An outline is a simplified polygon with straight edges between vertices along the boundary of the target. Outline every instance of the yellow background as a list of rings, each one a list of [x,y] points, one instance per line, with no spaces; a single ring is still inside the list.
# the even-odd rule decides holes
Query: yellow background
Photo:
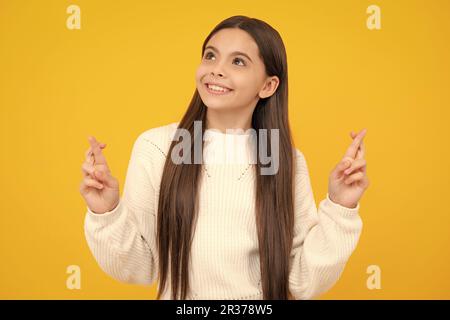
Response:
[[[178,121],[186,109],[195,88],[194,74],[201,57],[201,43],[215,25],[229,16],[241,14],[265,20],[280,32],[287,48],[290,83],[290,119],[296,144],[306,155],[317,204],[326,196],[329,172],[343,155],[351,140],[348,132],[368,128],[365,143],[368,176],[371,184],[361,200],[361,215],[365,226],[359,243],[339,282],[320,299],[450,299],[449,183],[450,29],[450,1],[436,1],[225,1],[11,1],[0,0],[0,74],[1,148],[0,299],[50,299],[94,298],[155,299],[156,288],[121,283],[109,277],[97,265],[87,246],[83,231],[85,204],[79,192],[82,164],[89,134],[108,144],[105,151],[111,170],[123,185],[132,146],[138,134],[150,128]],[[81,290],[66,289],[66,267],[79,264],[81,271]],[[81,30],[68,30],[66,9],[71,3],[81,7]],[[368,30],[366,9],[371,3],[381,7],[381,30]],[[381,290],[369,290],[366,285],[368,265],[378,265],[381,269]]]

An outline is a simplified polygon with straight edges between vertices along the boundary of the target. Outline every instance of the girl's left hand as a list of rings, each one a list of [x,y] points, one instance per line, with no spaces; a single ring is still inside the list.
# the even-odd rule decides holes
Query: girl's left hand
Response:
[[[336,166],[329,176],[329,181],[328,192],[330,200],[345,207],[352,208],[356,207],[362,195],[369,185],[369,181],[366,172],[366,161],[364,158],[365,151],[363,141],[367,130],[363,128],[357,135],[351,132],[352,143],[348,148],[343,158]]]

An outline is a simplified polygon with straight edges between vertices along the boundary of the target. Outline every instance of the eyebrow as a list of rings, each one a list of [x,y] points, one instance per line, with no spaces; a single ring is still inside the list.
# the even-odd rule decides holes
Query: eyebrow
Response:
[[[252,59],[246,54],[243,52],[237,51],[235,51],[230,54],[232,55],[240,55],[244,56],[253,63]],[[211,49],[216,52],[219,52],[218,49],[213,46],[209,45],[205,48],[205,52],[207,48],[208,49]]]

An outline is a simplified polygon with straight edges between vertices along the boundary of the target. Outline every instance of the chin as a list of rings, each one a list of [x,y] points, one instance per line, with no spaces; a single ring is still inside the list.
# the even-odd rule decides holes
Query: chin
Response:
[[[213,96],[207,92],[202,93],[204,92],[200,93],[201,98],[206,107],[213,109],[220,110],[231,109],[232,101],[230,101],[229,97],[221,96]]]
[[[232,109],[228,103],[226,104],[215,101],[207,101],[203,100],[204,103],[207,108],[217,110],[227,110]]]

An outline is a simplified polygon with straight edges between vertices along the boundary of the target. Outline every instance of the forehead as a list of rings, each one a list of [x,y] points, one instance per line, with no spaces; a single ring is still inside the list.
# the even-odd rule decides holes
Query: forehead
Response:
[[[227,28],[219,31],[211,37],[205,47],[209,45],[213,46],[219,50],[221,54],[225,55],[232,52],[236,51],[240,51],[245,53],[249,55],[252,59],[257,59],[259,56],[259,50],[257,45],[253,38],[245,31],[241,29],[237,28]]]

